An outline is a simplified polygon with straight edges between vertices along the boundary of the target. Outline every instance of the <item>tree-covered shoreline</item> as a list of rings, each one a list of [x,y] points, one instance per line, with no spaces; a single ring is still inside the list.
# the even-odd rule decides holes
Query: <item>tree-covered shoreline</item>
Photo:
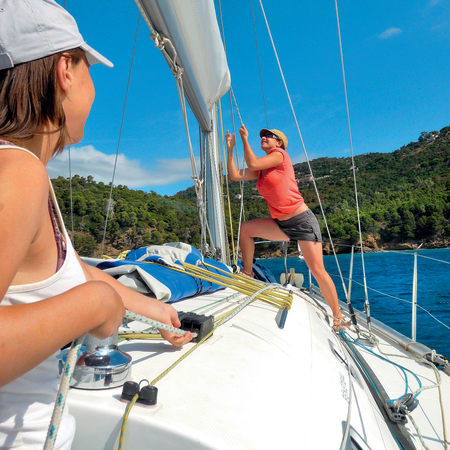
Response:
[[[355,162],[363,242],[367,247],[384,249],[413,248],[421,244],[423,248],[448,247],[450,237],[450,203],[449,198],[450,126],[438,131],[423,132],[418,140],[390,153],[373,153],[355,156]],[[199,247],[200,229],[194,189],[190,188],[171,197],[135,190],[120,185],[113,188],[104,252],[114,257],[123,250],[172,241],[183,241]],[[359,240],[351,158],[317,158],[311,164],[333,241],[341,252],[345,252]],[[103,233],[110,186],[103,183],[96,183],[92,177],[84,178],[76,175],[72,178],[74,235],[75,245],[80,254],[88,256],[98,255]],[[301,163],[294,166],[299,188],[309,206],[318,216],[325,239],[326,230],[307,164]],[[244,186],[245,220],[268,216],[267,203],[259,196],[254,182],[247,182]],[[69,180],[58,176],[53,182],[67,228],[71,228]],[[237,230],[240,205],[240,185],[232,182],[229,186],[234,230]],[[270,255],[278,248],[272,245],[261,249],[263,254]],[[229,221],[227,217],[228,236],[231,236]],[[325,244],[325,251],[329,251],[329,244]]]

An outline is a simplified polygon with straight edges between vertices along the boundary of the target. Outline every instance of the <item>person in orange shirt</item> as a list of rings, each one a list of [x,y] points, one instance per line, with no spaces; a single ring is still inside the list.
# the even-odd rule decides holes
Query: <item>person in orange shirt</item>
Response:
[[[228,153],[227,164],[229,178],[234,181],[249,180],[257,180],[256,187],[267,203],[271,218],[261,218],[248,221],[241,224],[240,237],[240,244],[244,266],[242,272],[253,278],[252,270],[254,251],[254,238],[259,237],[264,239],[281,241],[297,240],[299,244],[307,265],[318,282],[321,292],[331,309],[334,317],[334,328],[339,329],[346,324],[340,310],[336,289],[334,283],[324,267],[322,249],[322,239],[319,224],[314,214],[308,207],[299,191],[295,178],[293,166],[287,151],[288,141],[284,133],[275,129],[264,129],[260,130],[261,148],[267,155],[260,157],[256,156],[248,141],[248,132],[245,126],[241,125],[239,132],[243,143],[244,155],[248,168],[239,171],[235,164],[233,150],[235,143],[235,136],[227,131],[226,136],[227,149]]]

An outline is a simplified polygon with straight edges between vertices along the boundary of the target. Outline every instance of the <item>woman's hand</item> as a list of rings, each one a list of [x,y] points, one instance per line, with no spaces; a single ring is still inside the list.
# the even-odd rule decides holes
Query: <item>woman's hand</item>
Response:
[[[227,148],[227,149],[229,153],[232,152],[235,145],[235,136],[234,132],[231,136],[231,133],[227,130],[225,137]]]
[[[246,141],[248,138],[248,132],[244,124],[242,124],[239,130],[239,131],[242,141]]]
[[[165,303],[161,303],[161,316],[158,320],[176,328],[179,328],[181,324],[179,320],[177,311],[171,306]],[[161,336],[173,345],[177,346],[181,346],[186,343],[192,340],[193,336],[194,337],[192,333],[188,332],[183,336],[164,330],[160,330]]]

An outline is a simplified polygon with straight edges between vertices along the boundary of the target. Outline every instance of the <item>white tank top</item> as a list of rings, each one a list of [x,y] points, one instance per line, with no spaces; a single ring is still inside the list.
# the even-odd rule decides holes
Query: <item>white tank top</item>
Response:
[[[6,385],[0,387],[0,449],[20,448],[29,450],[42,449],[44,445],[59,384],[58,358],[57,352],[28,372]],[[50,277],[44,280],[28,284],[10,286],[1,302],[0,307],[6,307],[10,305],[27,304],[55,296],[85,282],[86,278],[77,258],[63,222],[51,182],[49,179],[51,199],[57,214],[58,220],[66,242],[67,250],[64,262],[60,269]],[[68,408],[66,404],[54,449],[70,449],[75,431],[75,419],[68,414]],[[37,157],[26,149],[8,144],[0,146],[0,148],[14,148],[25,151]],[[47,332],[52,333],[50,328]]]

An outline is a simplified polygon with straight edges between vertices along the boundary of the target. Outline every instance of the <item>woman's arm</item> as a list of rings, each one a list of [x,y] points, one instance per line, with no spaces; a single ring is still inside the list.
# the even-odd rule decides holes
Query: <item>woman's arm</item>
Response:
[[[235,145],[235,134],[231,135],[229,131],[227,131],[226,136],[227,154],[227,163],[228,175],[231,181],[238,181],[245,180],[245,181],[257,179],[258,177],[258,171],[254,171],[250,169],[241,170],[237,170],[234,159],[233,149]]]
[[[33,244],[50,232],[51,226],[48,222],[48,198],[49,182],[46,170],[40,161],[24,152],[8,149],[0,151],[0,385],[6,384],[34,367],[70,341],[88,332],[101,339],[105,338],[113,334],[122,321],[124,307],[119,295],[109,285],[99,282],[85,283],[57,296],[27,304],[5,306],[2,302],[4,296],[20,269],[23,283],[44,279],[51,275],[56,265],[56,247],[38,250],[42,255],[32,254],[37,251]],[[32,261],[49,261],[37,267]]]
[[[8,383],[27,372],[74,339],[88,333],[100,339],[104,339],[114,334],[122,322],[125,311],[120,295],[106,283],[95,281],[90,281],[51,298],[27,304],[7,306],[0,306],[0,386]]]
[[[173,307],[158,300],[143,295],[123,285],[108,274],[97,268],[84,263],[79,259],[88,280],[97,280],[102,281],[110,285],[121,297],[126,308],[133,312],[156,320],[177,328],[181,326],[177,312]],[[181,346],[189,341],[193,338],[192,334],[188,332],[183,336],[172,333],[162,330],[160,330],[162,336],[172,344],[177,346]]]
[[[246,161],[248,168],[253,171],[256,172],[280,165],[283,161],[283,156],[281,152],[275,151],[269,154],[262,157],[257,157],[253,151],[248,141],[248,132],[245,126],[242,124],[239,130],[243,144],[244,150],[244,157]]]

